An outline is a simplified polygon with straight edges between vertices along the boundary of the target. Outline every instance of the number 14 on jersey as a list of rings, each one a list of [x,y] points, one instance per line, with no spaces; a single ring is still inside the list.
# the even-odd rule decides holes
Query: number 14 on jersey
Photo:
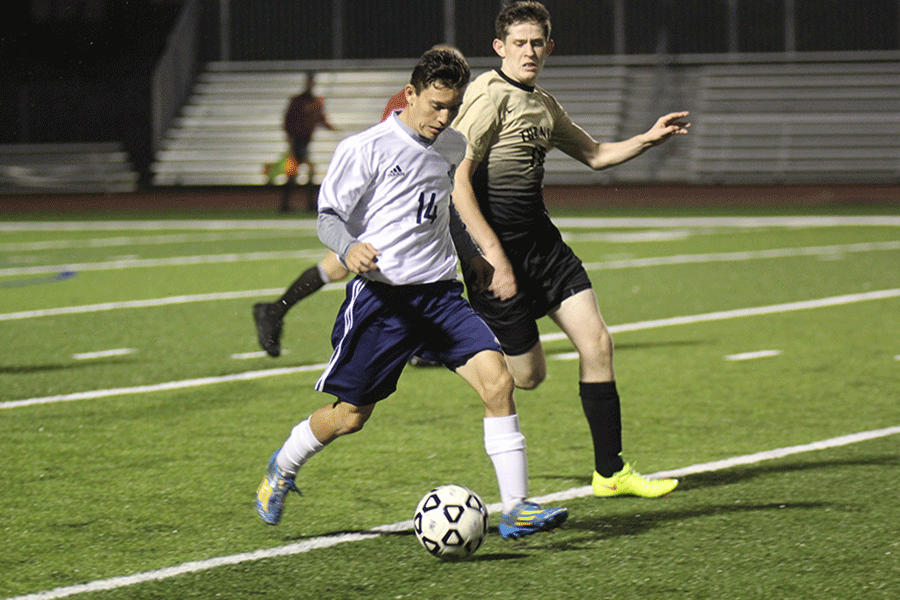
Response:
[[[419,197],[419,205],[417,213],[417,223],[419,224],[423,223],[424,219],[429,219],[432,223],[436,218],[435,205],[437,194],[432,192],[429,199],[426,197],[426,193],[422,192]]]

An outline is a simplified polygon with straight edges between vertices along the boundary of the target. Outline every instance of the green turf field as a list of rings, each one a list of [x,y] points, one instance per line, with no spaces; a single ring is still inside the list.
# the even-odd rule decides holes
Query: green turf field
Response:
[[[623,406],[625,457],[644,474],[675,473],[683,483],[665,499],[596,499],[585,494],[592,470],[590,440],[577,396],[577,359],[549,321],[542,323],[549,377],[539,389],[516,394],[529,454],[532,494],[547,504],[568,506],[571,517],[559,531],[512,543],[500,539],[495,527],[478,553],[464,563],[441,563],[421,549],[407,524],[420,497],[435,484],[457,483],[477,490],[489,504],[499,500],[493,469],[483,447],[480,402],[461,379],[441,368],[406,369],[396,394],[381,405],[363,432],[337,441],[309,463],[297,479],[304,496],[290,496],[281,526],[266,527],[255,514],[254,493],[270,455],[297,422],[330,399],[312,388],[331,352],[329,336],[344,284],[330,285],[294,309],[287,318],[281,359],[261,355],[249,311],[254,300],[271,298],[324,253],[308,220],[266,220],[257,215],[105,215],[103,221],[56,215],[0,222],[0,530],[0,598],[182,599],[191,598],[431,599],[484,598],[897,599],[900,589],[900,212],[884,206],[873,212],[864,208],[780,209],[771,218],[758,209],[717,211],[618,210],[614,213],[561,212],[564,234],[587,265],[616,344],[616,366]]]

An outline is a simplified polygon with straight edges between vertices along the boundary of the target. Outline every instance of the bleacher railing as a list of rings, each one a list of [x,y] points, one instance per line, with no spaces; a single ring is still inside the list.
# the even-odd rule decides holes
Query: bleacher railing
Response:
[[[154,154],[159,150],[168,128],[182,107],[189,93],[198,69],[198,33],[201,8],[199,0],[188,0],[183,7],[177,23],[169,37],[166,49],[156,66],[153,73],[151,87],[152,100],[151,107],[151,147]]]

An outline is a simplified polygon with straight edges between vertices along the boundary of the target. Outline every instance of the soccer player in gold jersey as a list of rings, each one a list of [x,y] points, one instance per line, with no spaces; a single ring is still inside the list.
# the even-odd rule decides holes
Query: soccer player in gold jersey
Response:
[[[535,321],[548,314],[574,344],[580,359],[579,394],[593,439],[595,459],[593,490],[597,496],[635,495],[645,497],[660,497],[676,487],[677,479],[651,481],[639,475],[622,458],[620,402],[615,380],[612,337],[601,315],[591,283],[579,258],[564,242],[545,209],[542,193],[545,155],[553,146],[595,170],[618,165],[675,136],[688,133],[687,112],[673,112],[662,117],[645,133],[623,141],[600,143],[571,121],[555,98],[535,83],[553,46],[549,13],[540,2],[520,1],[507,5],[497,17],[493,48],[502,60],[500,68],[483,74],[472,82],[453,126],[468,137],[467,155],[456,171],[453,201],[468,230],[496,270],[490,290],[479,292],[469,287],[469,300],[497,334],[518,388],[535,389],[546,376],[546,361]],[[475,275],[463,267],[467,281]]]

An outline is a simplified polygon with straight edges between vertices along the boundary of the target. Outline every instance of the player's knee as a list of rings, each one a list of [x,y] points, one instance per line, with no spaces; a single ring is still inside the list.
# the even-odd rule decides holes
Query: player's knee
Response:
[[[543,367],[536,367],[524,372],[518,372],[514,373],[515,388],[530,390],[537,388],[546,378],[546,369]]]
[[[365,424],[368,419],[360,415],[350,415],[342,421],[339,431],[339,435],[347,435],[356,433],[362,430]]]
[[[500,408],[512,403],[512,401],[515,384],[513,377],[507,369],[503,368],[497,370],[495,375],[482,382],[482,398],[486,406],[493,409]]]
[[[493,394],[498,397],[511,397],[514,390],[514,379],[511,373],[506,368],[502,368],[493,382]]]
[[[531,390],[537,388],[545,379],[547,374],[545,361],[542,352],[529,360],[508,360],[509,367],[514,379],[516,388],[527,390]]]
[[[344,413],[339,420],[337,432],[338,437],[351,434],[361,431],[371,415],[371,410],[364,406],[365,410],[348,412]]]
[[[600,362],[609,362],[612,358],[614,346],[611,335],[604,326],[600,331],[585,340],[579,340],[577,347],[578,352],[582,360],[596,360]]]

